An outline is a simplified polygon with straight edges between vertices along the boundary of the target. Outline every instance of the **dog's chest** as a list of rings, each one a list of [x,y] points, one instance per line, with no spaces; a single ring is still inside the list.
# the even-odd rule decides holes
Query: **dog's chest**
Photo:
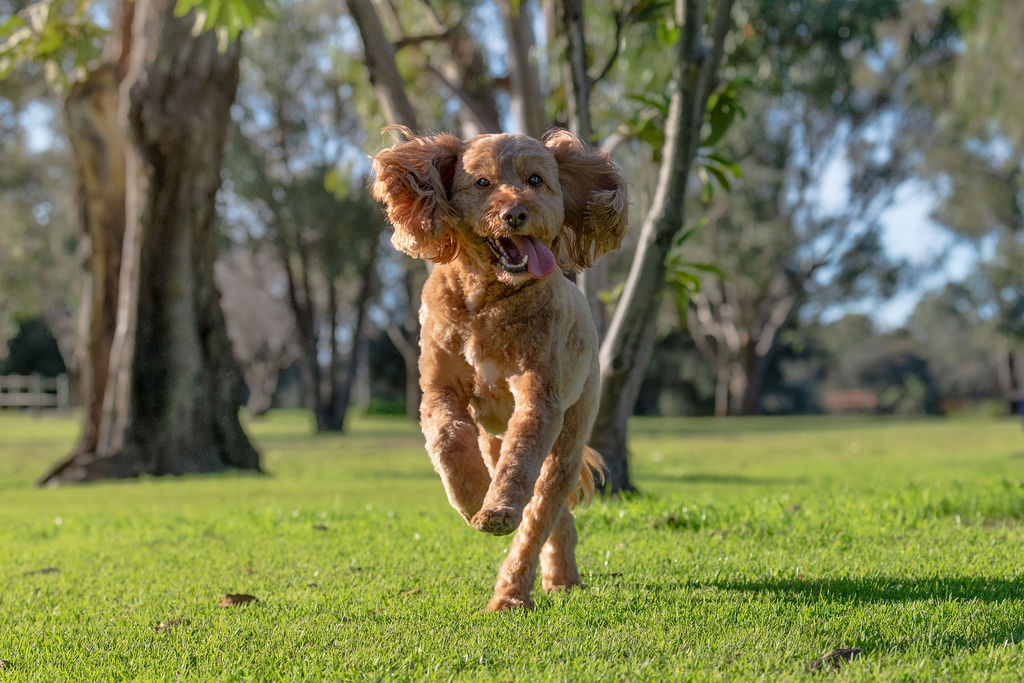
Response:
[[[473,373],[473,393],[470,403],[476,421],[490,433],[496,435],[504,433],[514,408],[514,400],[509,388],[504,368],[498,353],[494,349],[488,348],[485,337],[474,334],[469,336],[464,340],[462,354]]]

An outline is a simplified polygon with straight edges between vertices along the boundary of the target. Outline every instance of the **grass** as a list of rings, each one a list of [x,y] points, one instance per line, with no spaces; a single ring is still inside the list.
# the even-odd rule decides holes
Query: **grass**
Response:
[[[71,446],[77,427],[72,419],[0,413],[0,659],[12,662],[0,680],[191,679],[728,680],[841,678],[845,680],[1021,680],[1024,663],[1024,437],[1016,421],[902,421],[854,419],[637,420],[633,425],[634,477],[644,494],[630,501],[599,501],[577,516],[582,537],[578,557],[587,588],[551,597],[537,590],[534,612],[481,614],[508,541],[473,532],[448,506],[414,425],[394,419],[361,419],[347,436],[311,436],[305,416],[285,413],[251,425],[270,476],[178,477],[38,490],[31,482]],[[810,673],[807,663],[836,647],[858,647],[864,654],[835,672]],[[216,607],[222,593],[253,593],[260,601],[241,607]],[[177,619],[187,621],[158,633],[156,626]]]

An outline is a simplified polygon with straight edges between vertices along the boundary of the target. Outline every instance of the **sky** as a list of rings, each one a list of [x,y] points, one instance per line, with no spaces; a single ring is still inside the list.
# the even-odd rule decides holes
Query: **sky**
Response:
[[[895,202],[882,216],[884,228],[882,235],[883,246],[890,256],[906,260],[913,265],[926,268],[941,258],[940,265],[918,281],[912,288],[900,294],[872,310],[872,317],[879,326],[890,329],[901,325],[912,312],[923,293],[940,287],[947,282],[959,280],[967,276],[977,259],[975,250],[970,246],[957,240],[944,228],[930,219],[929,215],[936,202],[934,194],[920,183],[910,182],[898,191]]]

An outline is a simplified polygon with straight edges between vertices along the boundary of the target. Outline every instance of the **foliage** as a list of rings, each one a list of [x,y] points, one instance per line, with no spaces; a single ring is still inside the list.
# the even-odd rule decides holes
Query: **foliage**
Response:
[[[964,283],[949,283],[943,289],[927,295],[921,299],[907,323],[907,327],[922,349],[924,355],[928,360],[938,390],[944,401],[954,402],[975,401],[1000,397],[999,382],[996,370],[995,357],[996,343],[994,326],[983,318],[984,308]]]
[[[262,20],[274,19],[277,13],[275,0],[176,0],[175,15],[181,17],[196,9],[195,32],[216,29],[222,50],[230,42],[235,40],[241,31],[252,28]]]
[[[6,357],[0,359],[0,374],[38,374],[49,377],[55,377],[66,372],[66,367],[56,340],[41,316],[20,321],[18,333],[7,342]]]
[[[23,62],[33,62],[43,66],[47,82],[54,88],[62,90],[74,80],[81,78],[87,65],[99,56],[105,30],[99,27],[90,11],[91,0],[39,0],[31,3],[13,2],[15,10],[0,26],[0,81],[9,76]]]
[[[42,0],[26,3],[21,0],[7,0],[18,7],[0,26],[0,81],[11,74],[21,63],[42,64],[48,84],[58,90],[65,90],[70,84],[83,78],[86,70],[100,56],[103,40],[110,23],[98,21],[94,0]],[[276,13],[276,0],[178,0],[175,9],[176,16],[184,16],[195,9],[195,32],[216,29],[222,50],[244,30],[252,28],[262,20],[273,19]]]
[[[0,465],[0,540],[7,549],[0,657],[13,663],[15,676],[33,679],[106,678],[460,679],[591,680],[600,678],[816,680],[806,664],[834,647],[857,646],[864,654],[838,674],[851,679],[1015,679],[1024,664],[1024,598],[1018,545],[1024,492],[1017,463],[1005,456],[1020,445],[1016,422],[813,420],[641,420],[634,423],[635,475],[649,496],[597,503],[580,513],[580,562],[587,587],[564,595],[538,596],[533,613],[479,614],[508,541],[473,532],[448,506],[413,425],[394,419],[358,419],[349,437],[310,437],[304,415],[279,413],[252,425],[273,476],[184,477],[41,491],[30,485],[40,461],[72,444],[72,421],[0,413],[0,441],[8,445]],[[260,602],[232,609],[215,606],[223,593],[253,593]]]
[[[913,169],[915,154],[904,133],[916,126],[915,106],[904,97],[899,82],[951,48],[936,37],[948,29],[935,19],[915,15],[910,4],[867,0],[857,3],[741,2],[736,42],[728,60],[734,83],[742,73],[747,81],[741,96],[745,116],[735,118],[715,152],[743,168],[743,176],[729,182],[730,196],[714,198],[705,188],[700,206],[693,209],[704,224],[684,248],[690,260],[715,263],[725,277],[708,276],[699,292],[693,292],[689,322],[703,356],[718,369],[717,412],[749,413],[761,410],[761,388],[780,352],[783,335],[802,318],[812,319],[844,301],[888,297],[900,284],[905,270],[886,256],[881,239],[883,213]]]
[[[76,255],[76,234],[73,216],[73,176],[65,149],[56,140],[44,145],[29,145],[29,135],[46,138],[38,126],[57,116],[53,103],[24,73],[0,82],[0,189],[0,341],[0,358],[5,351],[5,342],[16,330],[16,320],[44,315],[66,350],[70,345],[71,319],[78,300],[77,288],[79,272]]]

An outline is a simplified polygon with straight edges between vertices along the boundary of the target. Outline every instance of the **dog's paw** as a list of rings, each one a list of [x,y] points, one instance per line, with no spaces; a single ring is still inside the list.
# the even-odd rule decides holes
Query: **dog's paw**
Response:
[[[516,531],[522,519],[522,511],[514,508],[501,506],[503,507],[485,508],[476,513],[470,521],[471,525],[481,531],[494,535],[506,535]]]
[[[495,595],[488,603],[485,611],[490,612],[497,612],[512,609],[532,609],[534,605],[532,601],[528,596],[524,598],[504,595]]]
[[[578,577],[574,578],[566,577],[560,577],[549,580],[546,576],[543,579],[543,588],[547,594],[562,592],[567,592],[574,588],[583,585]]]

